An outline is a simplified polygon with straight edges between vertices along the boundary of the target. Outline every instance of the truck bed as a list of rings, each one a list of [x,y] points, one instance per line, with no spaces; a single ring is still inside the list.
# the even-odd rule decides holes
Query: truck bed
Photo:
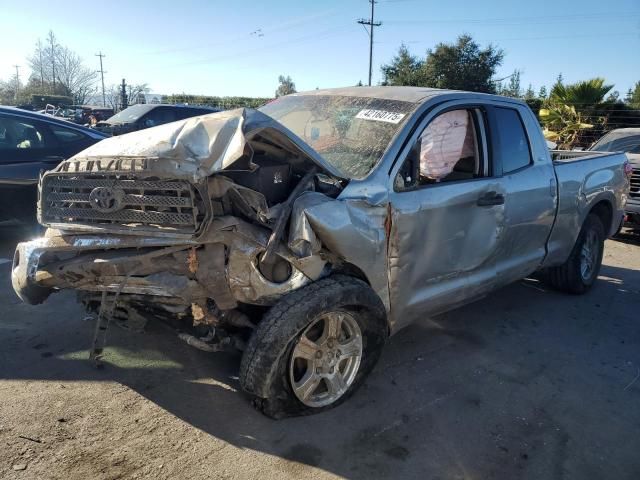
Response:
[[[628,181],[624,175],[623,165],[626,160],[625,154],[617,152],[566,151],[552,150],[551,154],[557,181],[558,197],[557,215],[553,230],[548,242],[548,255],[545,261],[546,266],[561,264],[566,260],[574,244],[586,216],[599,201],[607,200],[611,206],[612,218],[608,225],[604,225],[607,236],[612,235],[620,224],[624,200],[628,187]]]
[[[550,150],[551,157],[554,164],[559,164],[587,160],[619,154],[615,152],[582,151],[554,150]]]

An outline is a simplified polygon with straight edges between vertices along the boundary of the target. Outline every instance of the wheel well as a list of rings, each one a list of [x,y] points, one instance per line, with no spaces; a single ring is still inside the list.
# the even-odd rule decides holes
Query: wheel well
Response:
[[[345,263],[338,265],[334,268],[333,272],[356,278],[364,281],[367,285],[371,286],[370,282],[363,271],[358,267],[350,263]]]
[[[611,230],[611,223],[613,219],[613,210],[611,205],[609,201],[605,200],[600,200],[597,204],[593,206],[589,213],[592,213],[598,216],[602,223],[605,229],[606,236],[608,236]]]

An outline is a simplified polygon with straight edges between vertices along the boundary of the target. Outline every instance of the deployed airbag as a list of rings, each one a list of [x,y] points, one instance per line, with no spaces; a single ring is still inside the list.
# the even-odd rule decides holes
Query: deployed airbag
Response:
[[[456,110],[443,113],[434,119],[427,127],[420,138],[420,175],[437,181],[445,177],[451,173],[456,163],[462,158],[473,155],[473,136],[467,134],[469,127],[469,116],[466,110]]]

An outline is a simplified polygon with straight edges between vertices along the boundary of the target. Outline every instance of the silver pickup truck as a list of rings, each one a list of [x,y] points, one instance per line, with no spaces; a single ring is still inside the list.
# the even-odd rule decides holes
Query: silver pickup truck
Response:
[[[336,406],[350,396],[373,368],[388,337],[413,321],[450,310],[535,273],[558,289],[575,294],[587,292],[598,276],[605,239],[620,226],[631,173],[624,154],[550,152],[534,115],[523,102],[498,96],[412,87],[361,87],[315,91],[282,97],[257,110],[239,109],[189,119],[102,141],[41,176],[38,208],[40,222],[49,228],[45,237],[17,245],[12,272],[13,289],[26,303],[42,303],[53,291],[76,289],[87,308],[98,312],[91,356],[97,360],[103,352],[103,336],[109,321],[140,330],[147,320],[160,318],[180,325],[180,338],[203,351],[243,350],[239,381],[261,411],[272,417],[312,413]]]

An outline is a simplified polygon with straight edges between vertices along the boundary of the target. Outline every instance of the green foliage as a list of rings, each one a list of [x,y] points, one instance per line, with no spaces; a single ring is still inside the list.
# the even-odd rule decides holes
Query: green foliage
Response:
[[[581,81],[571,84],[564,84],[561,75],[554,85],[545,104],[549,109],[561,109],[565,107],[572,107],[583,121],[591,125],[589,129],[577,132],[571,140],[572,146],[578,146],[587,147],[605,133],[611,129],[609,119],[611,113],[618,113],[611,111],[608,107],[618,104],[615,97],[608,95],[614,86],[606,84],[604,78],[595,78]]]
[[[521,86],[521,79],[520,81],[521,72],[516,69],[513,74],[509,76],[509,82],[502,84],[498,84],[496,87],[496,92],[497,94],[514,98],[523,98],[523,94]]]
[[[538,98],[543,99],[543,100],[547,98],[547,90],[545,86],[541,86],[539,91],[538,94]]]
[[[577,142],[580,132],[586,129],[594,128],[592,125],[585,122],[581,113],[573,106],[560,103],[555,103],[539,111],[539,116],[544,127],[543,131],[546,138],[558,144],[559,148],[564,149],[571,149]]]
[[[568,85],[561,83],[556,83],[553,87],[550,94],[550,99],[557,102],[573,105],[579,108],[584,108],[600,104],[604,102],[607,95],[612,89],[614,85],[606,85],[604,78],[594,78],[587,80],[581,81]]]
[[[536,95],[532,85],[530,83],[527,89],[524,94],[524,98],[525,100],[536,99]]]
[[[415,56],[411,55],[406,45],[401,44],[397,53],[389,64],[385,64],[381,68],[384,78],[382,84],[394,86],[425,86],[425,81],[422,70],[423,62]]]
[[[278,97],[294,93],[296,93],[296,89],[295,84],[292,80],[290,76],[281,75],[278,77],[279,85],[275,93],[275,97],[278,98]]]
[[[188,95],[189,94],[173,94],[163,98],[163,103],[176,104],[185,104],[216,107],[223,109],[229,109],[245,107],[252,108],[258,108],[273,99],[271,98],[241,97],[229,97],[194,95]]]
[[[627,104],[633,108],[640,109],[640,81],[637,81],[633,89],[630,89],[627,95],[627,99],[626,100]]]
[[[527,104],[531,109],[536,116],[538,116],[539,112],[543,105],[544,101],[543,99],[539,98],[525,98],[525,101]]]
[[[424,76],[424,84],[431,87],[464,90],[468,91],[492,93],[496,90],[495,85],[492,79],[497,69],[502,63],[504,56],[504,52],[491,44],[483,49],[468,35],[461,35],[454,44],[439,43],[434,50],[428,50],[426,59],[422,69]]]
[[[396,55],[390,62],[381,67],[384,85],[406,85],[493,93],[496,89],[492,78],[497,68],[502,62],[504,55],[503,51],[491,45],[483,49],[468,35],[461,35],[454,44],[439,43],[433,50],[428,50],[424,60],[410,54],[406,46],[401,45]]]

